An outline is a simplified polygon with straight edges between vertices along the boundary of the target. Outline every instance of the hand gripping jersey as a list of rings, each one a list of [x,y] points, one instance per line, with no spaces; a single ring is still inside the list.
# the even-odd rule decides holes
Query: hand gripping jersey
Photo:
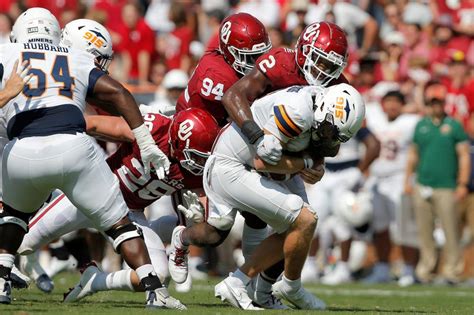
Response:
[[[381,149],[379,157],[375,160],[371,166],[371,174],[378,177],[394,175],[403,173],[406,167],[407,154],[409,147],[412,142],[415,126],[419,120],[418,116],[410,114],[402,114],[393,121],[388,121],[385,116],[384,119],[370,119],[370,116],[367,117],[368,126],[381,143]]]
[[[123,143],[116,152],[106,160],[111,169],[119,179],[120,183],[120,187],[126,203],[130,209],[142,209],[149,205],[164,195],[171,195],[176,191],[185,188],[187,189],[202,188],[202,177],[193,175],[183,169],[178,162],[171,159],[170,151],[168,141],[168,130],[171,123],[171,119],[158,113],[146,113],[143,118],[159,148],[170,158],[171,164],[169,174],[165,179],[159,180],[154,172],[150,173],[149,175],[145,174],[143,165],[140,159],[140,152],[136,143]]]
[[[281,140],[285,150],[293,152],[298,152],[306,149],[310,141],[311,135],[310,131],[313,121],[313,94],[318,87],[310,87],[295,86],[269,94],[255,101],[251,108],[253,117],[258,125],[263,129],[267,130]],[[239,129],[234,122],[223,131],[216,141],[213,154],[219,156],[225,156],[253,167],[253,159],[256,153],[253,145],[249,144],[247,138],[241,134],[240,127]]]
[[[216,50],[206,52],[199,62],[199,63],[191,77],[185,90],[180,96],[177,103],[176,110],[178,112],[188,108],[200,108],[206,110],[214,116],[220,126],[224,126],[227,122],[228,115],[221,102],[223,95],[233,84],[240,79],[236,72],[225,60],[222,54]]]
[[[85,125],[82,113],[85,108],[85,100],[87,93],[93,90],[96,80],[104,73],[95,67],[94,56],[86,52],[59,46],[42,43],[25,43],[23,44],[8,44],[0,45],[0,78],[3,85],[8,78],[8,74],[12,72],[14,63],[17,59],[20,64],[25,60],[29,62],[32,67],[29,73],[34,76],[20,94],[9,102],[4,109],[5,118],[8,125],[8,135],[10,139],[16,136],[24,136],[49,135],[59,132],[66,133],[71,132],[84,131]]]
[[[295,51],[287,48],[275,48],[259,57],[256,62],[256,66],[271,82],[271,87],[265,92],[269,92],[295,85],[308,85],[308,84],[296,61]],[[342,74],[339,78],[331,81],[328,86],[335,85],[341,83],[349,83]]]

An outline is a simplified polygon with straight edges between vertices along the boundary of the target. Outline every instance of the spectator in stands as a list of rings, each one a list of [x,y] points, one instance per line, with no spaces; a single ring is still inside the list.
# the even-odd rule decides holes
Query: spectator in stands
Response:
[[[169,116],[173,115],[176,111],[176,103],[180,95],[185,89],[187,85],[189,78],[186,72],[178,69],[175,69],[168,72],[165,76],[163,80],[162,85],[163,89],[158,89],[155,95],[155,99],[145,108],[151,109],[152,112],[158,112],[164,115]]]
[[[460,121],[467,131],[469,121],[474,118],[474,98],[473,100],[474,79],[470,79],[464,53],[458,50],[451,53],[448,62],[448,74],[442,82],[446,87],[448,92],[446,100],[446,105],[445,109],[448,115]]]
[[[431,282],[438,260],[435,243],[433,236],[435,218],[439,218],[446,240],[444,251],[444,262],[441,274],[444,280],[454,283],[459,282],[459,276],[463,269],[463,263],[461,255],[458,214],[456,210],[457,203],[467,197],[470,172],[470,162],[468,138],[459,122],[447,116],[444,109],[447,93],[446,89],[440,82],[429,82],[426,87],[424,95],[427,108],[427,115],[416,125],[412,148],[409,152],[405,180],[405,192],[409,194],[414,193],[415,214],[418,230],[420,258],[416,268],[416,275],[423,282]],[[417,184],[414,190],[412,178],[416,168]]]
[[[12,21],[10,17],[6,14],[4,13],[0,13],[0,44],[9,43],[10,41],[9,37],[12,29]]]
[[[382,49],[379,54],[379,61],[376,67],[376,72],[375,76],[377,81],[400,81],[400,75],[399,70],[400,60],[403,52],[403,48],[405,41],[403,34],[400,32],[392,32],[387,34],[382,40],[383,42]]]
[[[147,24],[141,14],[139,7],[135,4],[129,3],[122,8],[122,15],[123,23],[119,32],[121,37],[121,41],[116,50],[124,56],[124,72],[128,74],[128,79],[130,83],[149,84],[148,78],[153,54],[155,46],[155,34]]]
[[[252,15],[258,19],[267,27],[279,27],[279,12],[280,8],[277,0],[264,0],[266,1],[258,0],[240,0],[236,8],[236,13],[241,12],[248,13]]]
[[[180,69],[189,72],[191,64],[190,51],[190,45],[194,37],[194,33],[192,28],[190,28],[187,22],[187,17],[185,8],[180,2],[173,2],[170,7],[169,15],[169,19],[174,23],[175,27],[168,35],[163,37],[163,41],[160,40],[159,49],[164,55],[166,64],[169,70],[174,69]]]
[[[357,48],[357,55],[359,59],[365,57],[374,45],[377,37],[378,26],[374,18],[354,4],[339,0],[320,0],[318,5],[314,6],[310,6],[305,18],[306,23],[309,24],[318,21],[326,20],[327,14],[332,13],[335,18],[335,23],[345,30],[348,36],[348,40],[349,44]],[[361,28],[363,28],[363,35],[361,44],[357,46],[356,31]]]
[[[226,15],[224,11],[218,10],[212,10],[205,13],[205,18],[200,19],[207,25],[201,25],[204,24],[200,22],[200,35],[201,39],[204,39],[203,43],[206,43],[206,50],[211,50],[219,48],[219,31],[220,25]]]
[[[291,4],[290,9],[286,18],[286,31],[284,35],[285,42],[289,45],[294,44],[298,38],[301,33],[307,25],[305,21],[305,17],[307,13],[310,4],[310,0],[291,0]]]
[[[392,3],[386,5],[384,9],[384,21],[381,25],[379,35],[383,41],[389,33],[396,32],[400,32],[403,23],[402,21],[402,17],[400,13],[399,9],[396,4]]]
[[[429,60],[429,56],[430,52],[429,47],[429,42],[426,35],[423,31],[422,26],[416,21],[410,19],[406,19],[404,24],[403,30],[405,41],[404,50],[400,59],[400,70],[399,68],[400,79],[405,79],[408,75],[409,61],[415,57],[420,57]]]

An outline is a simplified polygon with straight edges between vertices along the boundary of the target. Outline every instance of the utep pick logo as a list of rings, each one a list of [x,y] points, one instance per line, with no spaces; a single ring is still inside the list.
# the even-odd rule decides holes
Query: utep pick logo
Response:
[[[192,120],[188,119],[186,119],[179,125],[178,136],[178,137],[181,141],[185,141],[187,147],[189,144],[189,138],[192,134],[192,130],[194,126],[194,122]]]
[[[336,118],[337,118],[342,122],[340,123],[345,123],[346,120],[347,122],[348,115],[349,117],[350,109],[349,102],[343,97],[337,97],[336,99],[335,114]],[[344,111],[345,113],[345,120],[344,118]],[[345,103],[345,107],[344,105]]]

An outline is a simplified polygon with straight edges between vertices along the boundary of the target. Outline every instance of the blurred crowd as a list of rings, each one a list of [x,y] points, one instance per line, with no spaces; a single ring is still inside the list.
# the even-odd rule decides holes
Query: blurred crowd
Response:
[[[121,0],[1,0],[0,5],[0,43],[8,42],[13,21],[25,8],[39,6],[47,8],[55,15],[63,26],[72,20],[83,17],[95,20],[105,25],[113,36],[114,58],[110,70],[113,76],[128,85],[140,103],[159,106],[164,114],[172,114],[178,96],[185,89],[188,79],[200,58],[206,50],[218,48],[218,31],[220,23],[227,15],[237,12],[251,13],[266,25],[273,47],[293,47],[302,30],[310,23],[324,20],[333,22],[342,27],[347,34],[350,47],[349,63],[344,73],[349,80],[364,96],[368,107],[379,106],[387,93],[396,90],[404,96],[396,99],[403,100],[403,113],[422,115],[429,114],[427,100],[441,102],[445,113],[459,122],[470,141],[470,156],[474,160],[474,0],[351,0]],[[466,227],[467,239],[474,239],[474,172],[467,183],[462,183],[468,189],[465,195],[453,199],[463,207],[453,207],[451,214],[455,227]],[[427,253],[422,250],[421,264],[433,269],[435,264],[432,252]],[[461,266],[462,255],[455,253],[457,261],[451,264]],[[454,242],[460,244],[463,233],[456,233]],[[435,86],[434,92],[429,92],[426,88],[428,83]],[[446,234],[444,222],[438,224]],[[216,263],[208,266],[217,270]],[[420,247],[427,243],[421,240]],[[474,271],[470,270],[470,276],[474,276]],[[473,262],[474,257],[466,257]],[[416,216],[427,220],[431,218]],[[418,206],[430,206],[414,203]]]

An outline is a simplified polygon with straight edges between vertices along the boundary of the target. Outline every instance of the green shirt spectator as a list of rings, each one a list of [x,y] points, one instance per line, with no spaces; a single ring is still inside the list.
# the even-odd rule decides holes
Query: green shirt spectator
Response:
[[[414,142],[417,146],[419,151],[419,162],[417,168],[418,183],[435,188],[456,188],[457,184],[456,180],[458,172],[458,158],[456,150],[456,145],[461,142],[467,141],[468,137],[460,123],[452,118],[446,117],[436,124],[431,117],[425,117],[416,126],[414,137]]]

